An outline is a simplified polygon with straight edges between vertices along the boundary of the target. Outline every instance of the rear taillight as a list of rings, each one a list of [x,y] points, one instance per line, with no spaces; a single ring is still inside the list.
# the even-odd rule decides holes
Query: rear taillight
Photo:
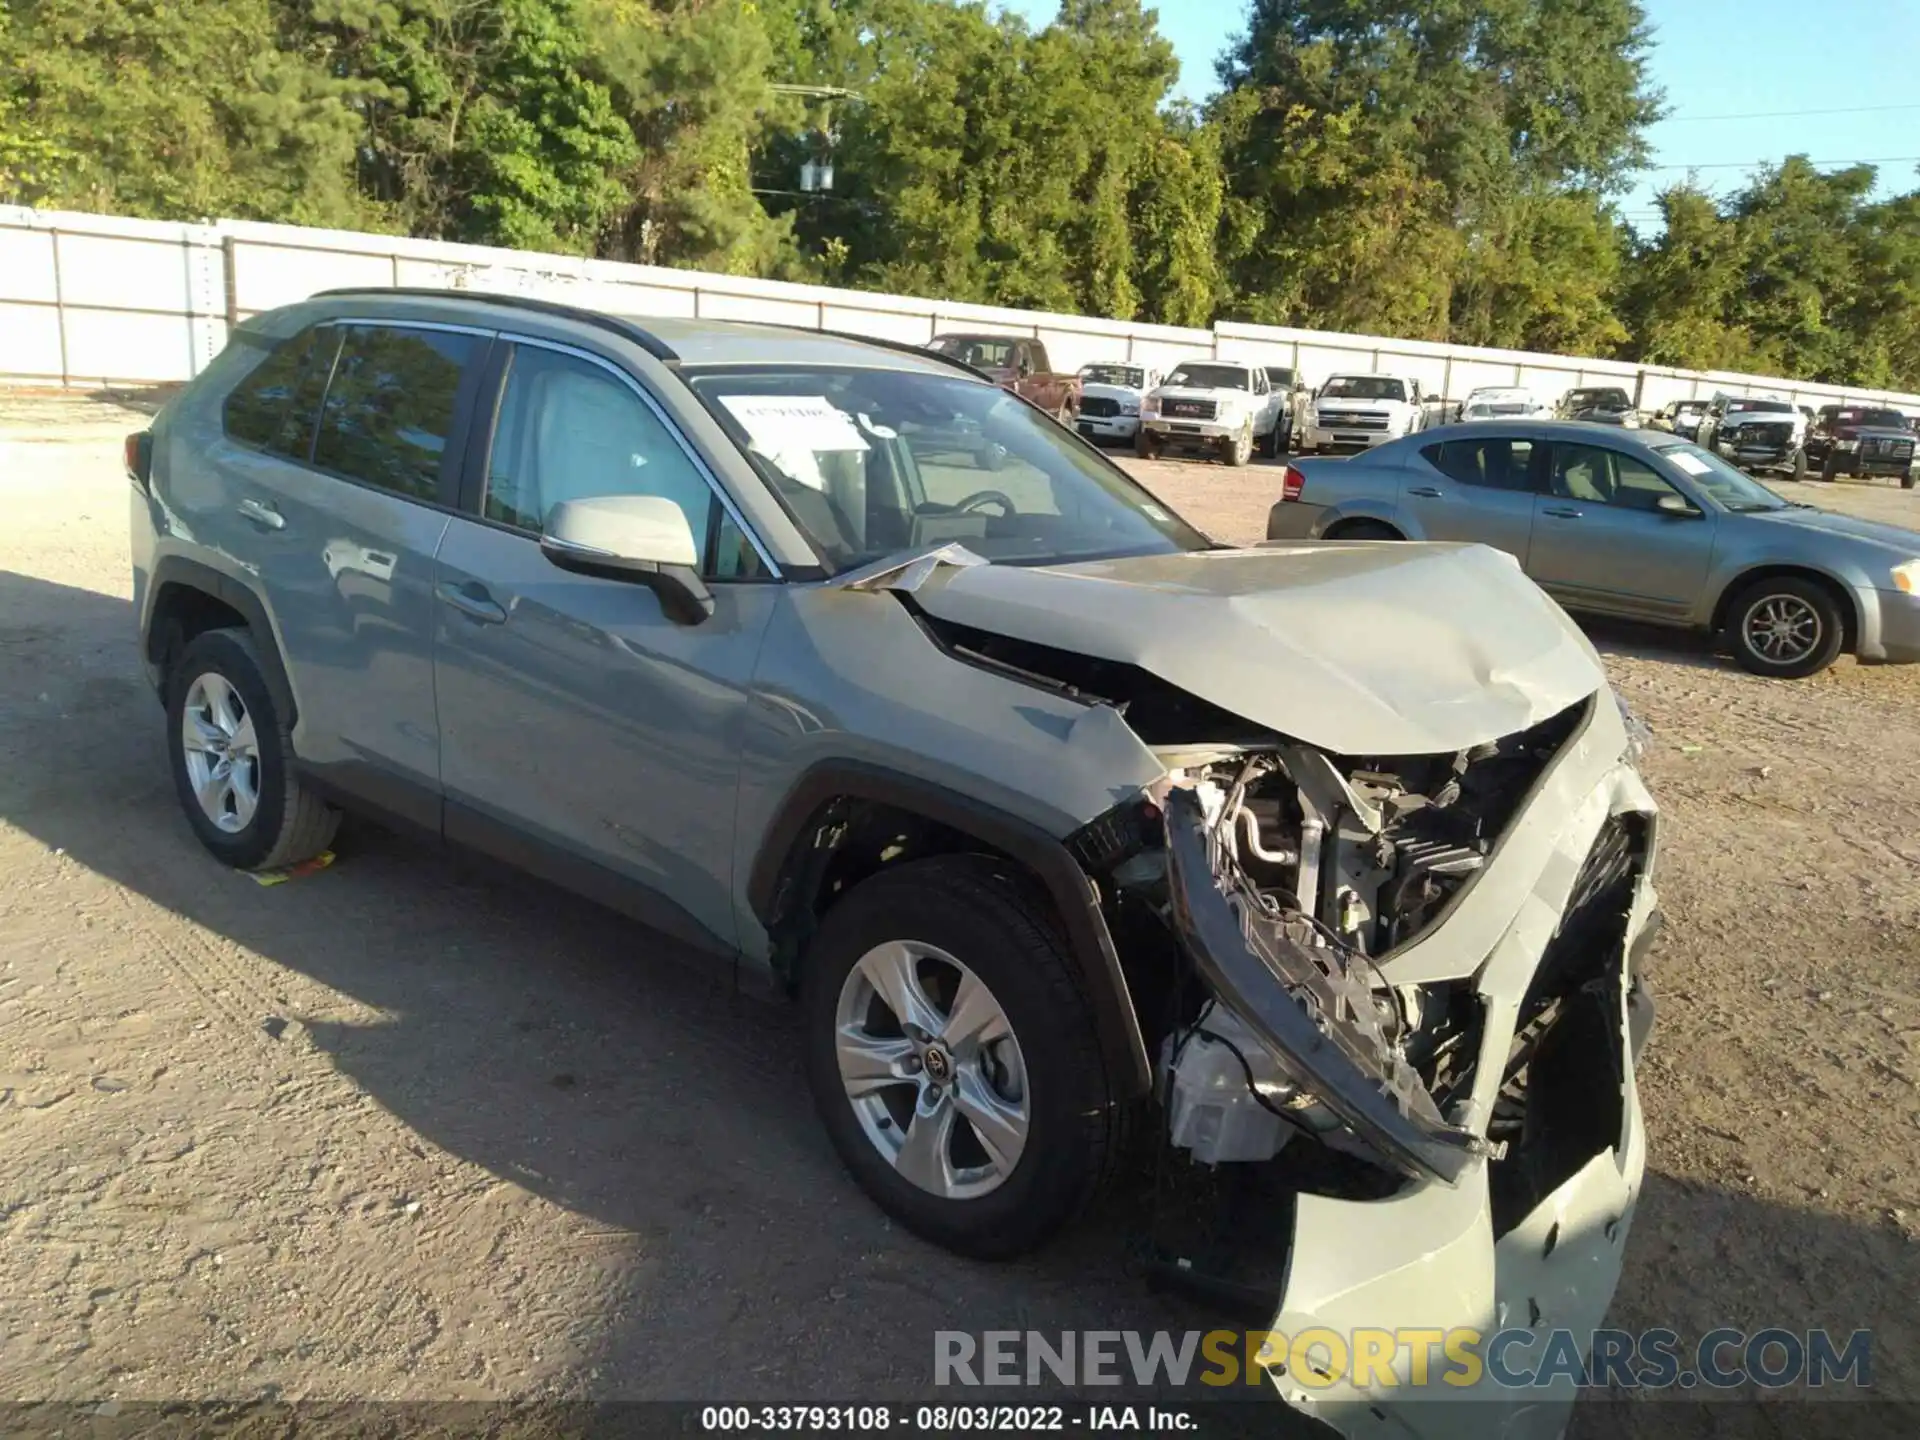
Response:
[[[1282,483],[1281,500],[1285,502],[1297,501],[1301,498],[1306,477],[1297,467],[1290,465],[1284,471]]]
[[[128,477],[144,492],[149,489],[151,468],[152,438],[151,431],[143,431],[127,434],[124,443],[124,459]]]

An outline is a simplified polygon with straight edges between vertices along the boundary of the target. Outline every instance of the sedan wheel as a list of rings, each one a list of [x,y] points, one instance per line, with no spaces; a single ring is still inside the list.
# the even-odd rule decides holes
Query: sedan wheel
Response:
[[[1752,673],[1779,678],[1804,678],[1827,668],[1838,655],[1844,640],[1843,620],[1835,599],[1818,583],[1792,576],[1758,582],[1741,594],[1731,606],[1727,638],[1740,664]]]
[[[1012,1174],[1025,1148],[1029,1126],[1025,1061],[1007,1016],[990,989],[964,964],[936,946],[897,940],[873,948],[860,958],[842,984],[835,1029],[841,1083],[866,1138],[896,1172],[922,1190],[945,1199],[968,1200],[994,1191]]]

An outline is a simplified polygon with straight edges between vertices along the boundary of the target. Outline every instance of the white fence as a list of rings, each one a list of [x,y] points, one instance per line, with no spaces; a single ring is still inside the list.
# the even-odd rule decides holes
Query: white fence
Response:
[[[1648,409],[1717,392],[1770,395],[1809,405],[1873,400],[1920,413],[1920,396],[1805,383],[1774,377],[1659,369],[1623,362],[1221,322],[1209,330],[1147,325],[396,237],[234,221],[195,225],[0,206],[0,384],[85,387],[176,382],[193,377],[224,346],[229,325],[323,289],[351,286],[449,287],[534,294],[623,314],[746,320],[836,330],[915,343],[956,328],[1032,335],[1044,341],[1057,367],[1070,370],[1097,360],[1133,360],[1163,368],[1184,358],[1238,358],[1291,366],[1313,383],[1336,371],[1385,371],[1417,377],[1429,390],[1457,401],[1475,386],[1522,385],[1551,400],[1575,385],[1619,384]]]

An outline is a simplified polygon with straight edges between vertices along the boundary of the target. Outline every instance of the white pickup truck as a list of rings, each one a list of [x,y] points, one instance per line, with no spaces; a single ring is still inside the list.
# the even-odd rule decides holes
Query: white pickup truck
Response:
[[[1259,445],[1275,456],[1284,433],[1285,394],[1274,389],[1264,368],[1250,362],[1213,360],[1181,362],[1146,396],[1135,442],[1138,455],[1151,459],[1168,449],[1211,452],[1230,465],[1246,465]]]
[[[1368,449],[1425,428],[1427,403],[1433,398],[1423,393],[1418,379],[1384,374],[1337,374],[1330,377],[1314,396],[1295,446],[1296,454],[1310,454],[1323,451]]]

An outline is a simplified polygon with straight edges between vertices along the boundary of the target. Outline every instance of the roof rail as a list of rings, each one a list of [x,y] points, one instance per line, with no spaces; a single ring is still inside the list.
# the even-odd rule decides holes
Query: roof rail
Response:
[[[656,359],[669,363],[680,358],[671,347],[635,320],[587,308],[534,297],[499,292],[427,287],[360,286],[337,288],[318,292],[314,298],[357,296],[383,297],[390,296],[442,299],[478,300],[532,312],[572,319],[599,326],[635,343]]]

